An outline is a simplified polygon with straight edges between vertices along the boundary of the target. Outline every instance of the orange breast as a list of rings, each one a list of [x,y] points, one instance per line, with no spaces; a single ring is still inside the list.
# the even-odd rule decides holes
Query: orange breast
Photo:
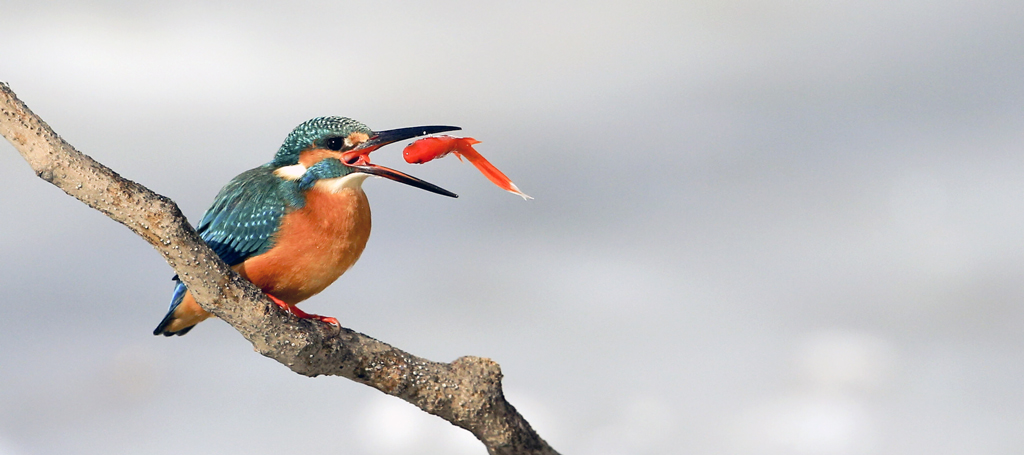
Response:
[[[360,188],[346,188],[334,194],[316,189],[306,192],[306,203],[304,207],[285,216],[272,249],[266,253],[249,259],[236,268],[239,273],[261,288],[265,292],[293,305],[320,292],[336,280],[358,260],[368,240],[371,226],[369,205],[365,194]]]

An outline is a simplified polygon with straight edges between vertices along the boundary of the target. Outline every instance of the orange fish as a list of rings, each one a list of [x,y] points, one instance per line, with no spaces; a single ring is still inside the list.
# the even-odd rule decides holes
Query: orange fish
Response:
[[[472,146],[481,142],[471,137],[462,138],[443,135],[419,139],[407,146],[403,151],[403,157],[409,164],[422,164],[451,153],[460,159],[464,157],[472,164],[488,179],[500,188],[518,195],[526,199],[533,199],[520,191],[516,185],[504,174],[478,153]]]

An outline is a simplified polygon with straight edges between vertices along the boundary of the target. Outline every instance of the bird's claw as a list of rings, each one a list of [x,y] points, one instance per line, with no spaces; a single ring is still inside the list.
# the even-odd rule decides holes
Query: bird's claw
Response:
[[[306,313],[293,305],[290,305],[283,301],[269,294],[265,294],[277,305],[288,312],[302,319],[314,319],[329,324],[340,327],[340,323],[336,318]]]
[[[317,315],[310,315],[312,316],[318,320],[325,323],[340,327],[340,323],[339,322],[336,318]]]

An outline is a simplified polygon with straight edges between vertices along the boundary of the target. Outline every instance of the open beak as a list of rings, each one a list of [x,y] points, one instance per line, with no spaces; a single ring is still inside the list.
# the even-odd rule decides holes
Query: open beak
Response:
[[[350,165],[354,168],[361,172],[368,174],[382,177],[409,185],[438,194],[450,197],[457,198],[458,195],[433,184],[393,169],[366,162],[365,164]]]
[[[418,126],[377,132],[371,137],[343,155],[343,161],[353,168],[357,169],[361,172],[368,174],[382,177],[445,196],[457,198],[458,195],[433,184],[393,169],[370,163],[368,156],[369,153],[385,145],[416,137],[461,129],[460,127],[450,126]]]

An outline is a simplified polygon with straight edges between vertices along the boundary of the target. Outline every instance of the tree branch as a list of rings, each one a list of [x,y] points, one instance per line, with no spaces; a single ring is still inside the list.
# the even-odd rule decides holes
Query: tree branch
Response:
[[[110,169],[74,149],[22,103],[5,83],[0,82],[0,133],[13,144],[39,177],[132,230],[156,248],[187,286],[202,307],[227,322],[252,344],[258,352],[283,364],[295,372],[306,376],[331,375],[342,376],[398,397],[473,433],[487,448],[489,454],[556,454],[504,397],[501,386],[502,375],[498,364],[486,358],[462,357],[450,363],[439,363],[420,358],[355,331],[295,317],[279,309],[258,289],[232,271],[200,238],[173,201],[119,175]]]

